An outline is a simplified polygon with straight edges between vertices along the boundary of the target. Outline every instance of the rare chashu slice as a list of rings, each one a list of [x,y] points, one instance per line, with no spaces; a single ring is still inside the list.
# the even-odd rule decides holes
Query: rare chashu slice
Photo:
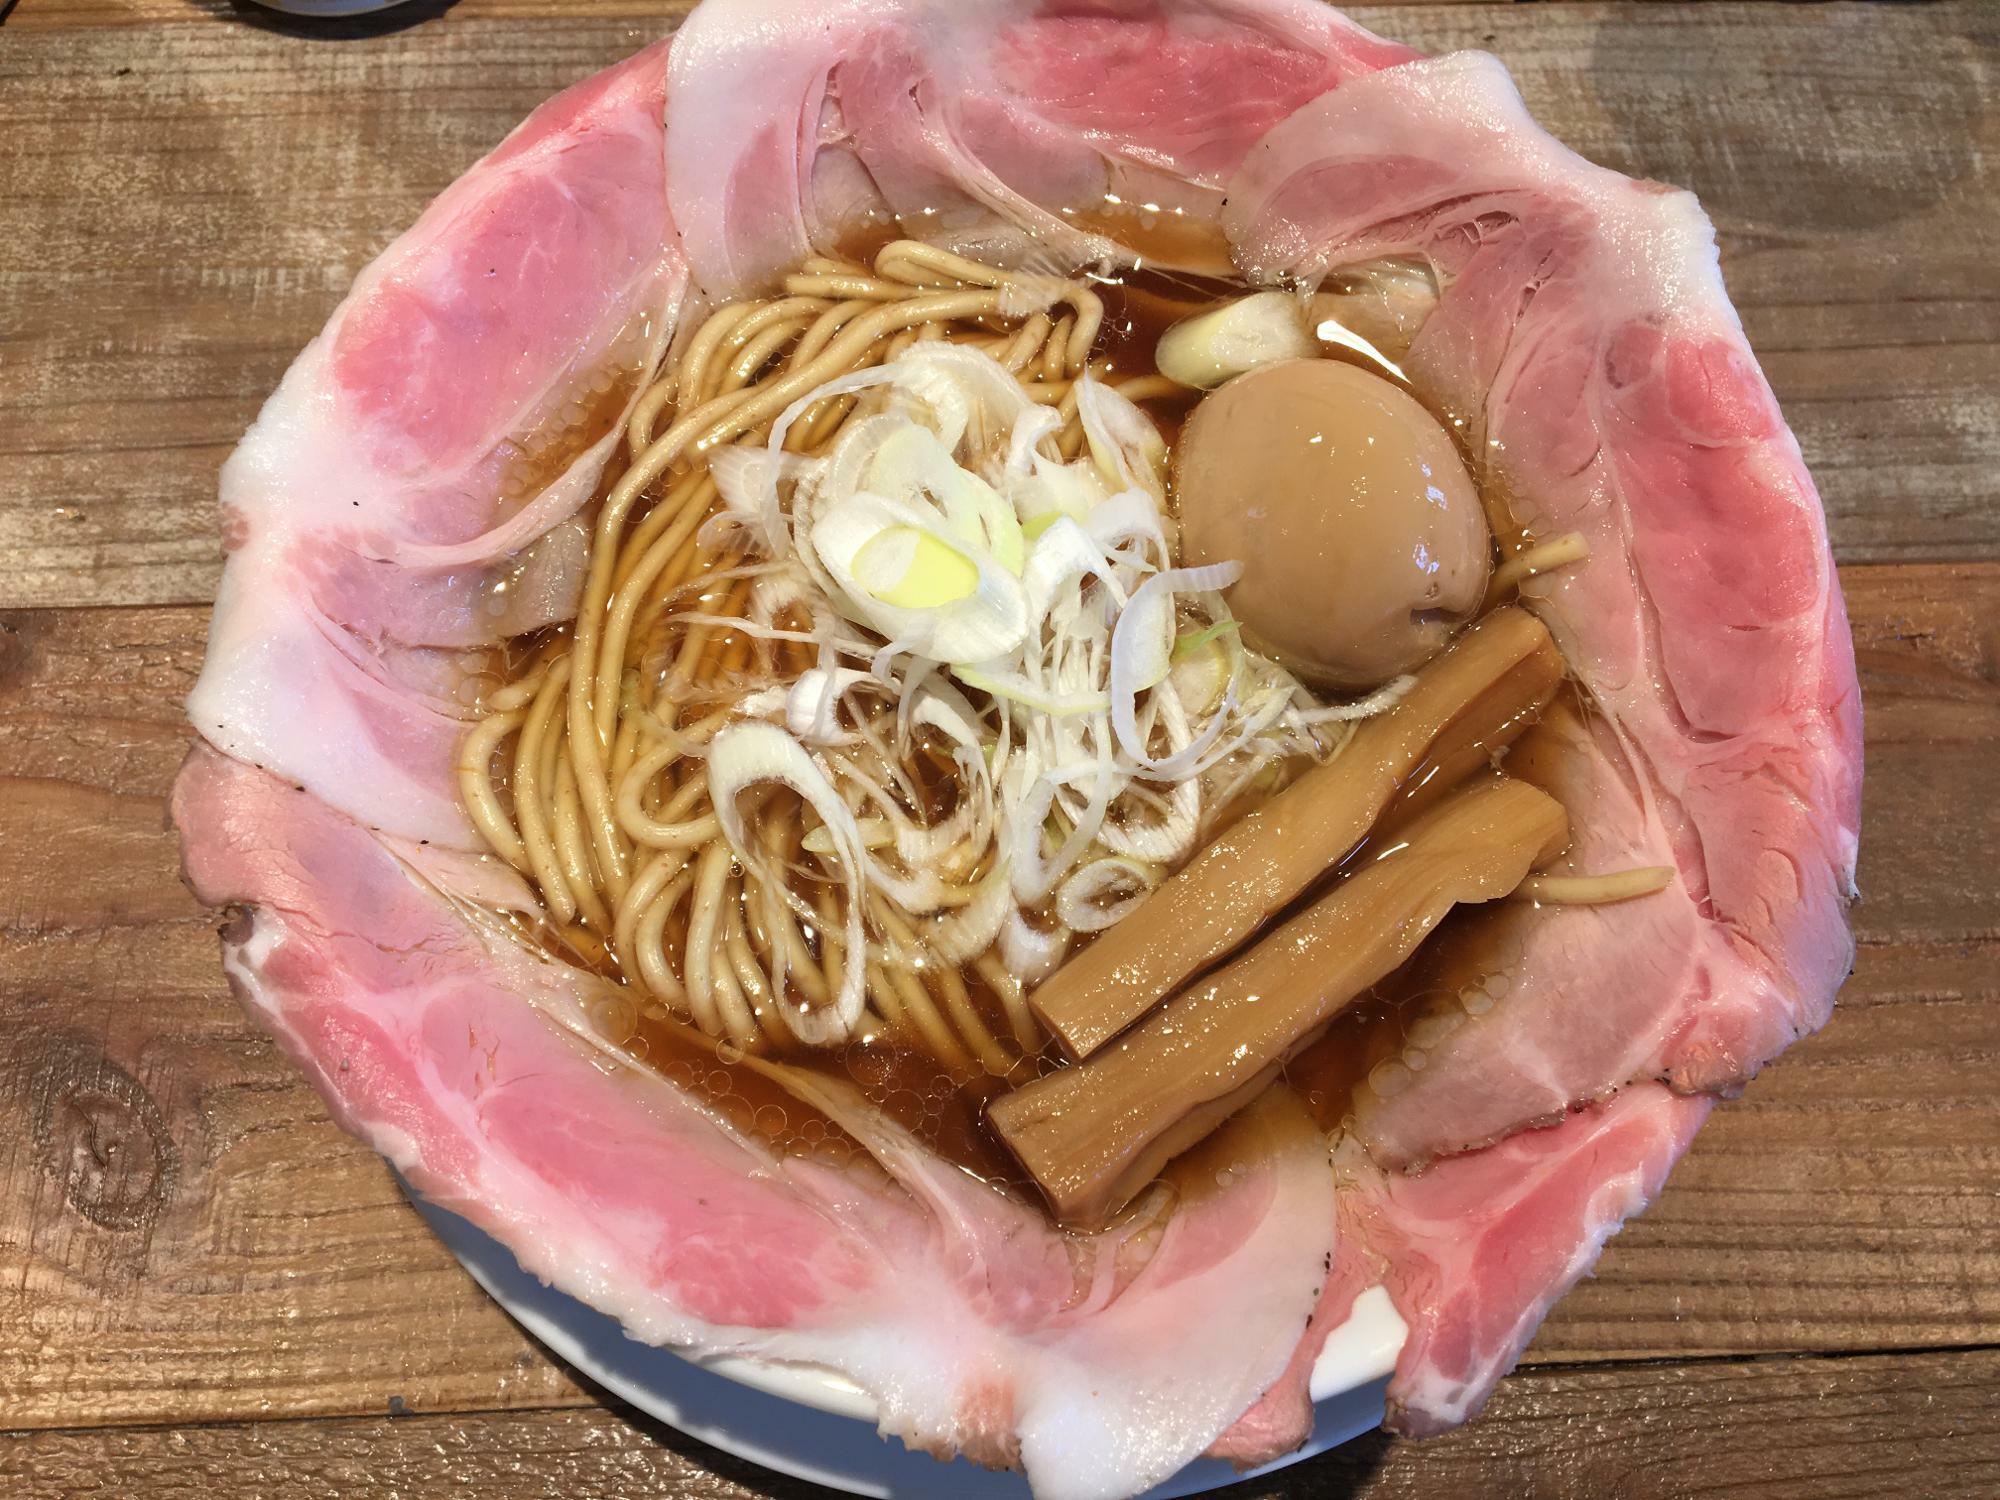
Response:
[[[1435,1054],[1436,1104],[1410,1129],[1385,1100],[1367,1123],[1379,1160],[1414,1160],[1475,1143],[1657,1072],[1685,1088],[1730,1088],[1825,1012],[1847,942],[1838,907],[1852,868],[1859,763],[1853,673],[1817,501],[1721,291],[1705,223],[1688,200],[1593,170],[1535,129],[1496,65],[1470,58],[1425,62],[1305,0],[1172,0],[1115,14],[1011,3],[837,3],[790,27],[773,0],[709,0],[676,37],[556,99],[454,187],[368,272],[288,377],[224,475],[228,570],[194,716],[206,739],[175,795],[193,879],[205,898],[254,908],[225,944],[231,976],[350,1128],[390,1155],[420,1187],[497,1232],[531,1267],[656,1340],[834,1365],[877,1395],[885,1428],[923,1446],[1024,1465],[1041,1494],[1117,1496],[1145,1488],[1207,1444],[1255,1462],[1299,1441],[1310,1360],[1360,1277],[1385,1281],[1411,1325],[1391,1404],[1412,1428],[1463,1419],[1616,1223],[1655,1190],[1707,1106],[1648,1085],[1546,1132],[1437,1166],[1422,1183],[1476,1182],[1481,1203],[1533,1205],[1531,1239],[1499,1217],[1466,1244],[1507,1249],[1505,1278],[1478,1256],[1425,1252],[1449,1195],[1413,1194],[1366,1157],[1343,1151],[1339,1242],[1319,1149],[1279,1119],[1252,1119],[1248,1170],[1135,1243],[1150,1255],[1059,1248],[1005,1197],[967,1185],[861,1114],[853,1126],[880,1166],[844,1171],[770,1160],[660,1082],[559,1063],[580,1048],[569,985],[469,927],[455,896],[503,907],[526,893],[452,852],[472,843],[450,793],[464,651],[563,613],[579,552],[561,526],[585,500],[604,450],[557,445],[544,467],[521,462],[521,444],[561,426],[561,393],[619,389],[669,332],[685,295],[733,296],[886,209],[958,247],[1078,260],[1117,251],[1107,195],[1198,225],[1221,218],[1241,263],[1268,272],[1415,253],[1438,269],[1445,291],[1410,351],[1410,370],[1489,442],[1526,523],[1590,531],[1593,559],[1535,595],[1602,714],[1550,755],[1591,865],[1673,862],[1683,879],[1637,944],[1588,926],[1556,990],[1520,983],[1481,1031],[1503,1044],[1518,1013],[1541,1092],[1462,1085],[1506,1045]],[[756,1180],[742,1193],[627,1168],[681,1141],[688,1170]],[[483,589],[513,574],[533,580],[525,613],[488,613]],[[1616,960],[1673,944],[1697,960],[1649,977]],[[562,1084],[513,1068],[516,1052],[551,1062]],[[509,1088],[488,1094],[480,1077],[507,1058]],[[1216,235],[1186,241],[1212,265]]]

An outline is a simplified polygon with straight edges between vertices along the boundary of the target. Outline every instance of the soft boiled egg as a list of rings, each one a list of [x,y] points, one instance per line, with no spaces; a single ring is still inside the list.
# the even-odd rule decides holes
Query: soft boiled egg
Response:
[[[1225,595],[1249,641],[1316,686],[1349,690],[1373,688],[1428,661],[1477,610],[1489,580],[1492,541],[1480,498],[1449,434],[1417,400],[1387,380],[1335,359],[1290,359],[1262,365],[1228,381],[1203,399],[1186,422],[1175,459],[1174,486],[1185,564],[1241,561],[1244,573]]]

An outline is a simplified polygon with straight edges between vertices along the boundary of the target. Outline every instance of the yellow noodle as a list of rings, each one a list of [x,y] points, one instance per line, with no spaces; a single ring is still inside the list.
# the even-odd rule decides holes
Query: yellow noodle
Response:
[[[614,787],[621,783],[639,751],[641,727],[637,718],[621,717],[617,725],[609,774]],[[622,692],[636,692],[636,682],[629,675],[622,687]]]
[[[675,908],[692,887],[694,872],[683,868],[666,881],[660,892],[647,903],[634,922],[631,945],[640,979],[651,992],[678,1006],[686,1003],[686,990],[665,952],[665,927]]]
[[[877,301],[896,300],[910,295],[908,285],[849,272],[822,272],[791,275],[785,278],[784,287],[789,294],[825,299],[861,299]]]
[[[751,1000],[733,964],[728,935],[730,918],[740,911],[740,884],[733,874],[723,885],[716,904],[717,930],[708,940],[710,946],[703,959],[707,966],[706,980],[714,997],[724,1034],[737,1045],[747,1048],[761,1045],[762,1040]],[[695,968],[696,957],[691,952],[685,966],[690,972]],[[691,922],[689,942],[697,941]]]
[[[722,381],[722,390],[736,390],[748,385],[774,356],[808,327],[811,321],[808,317],[795,317],[772,323],[744,345],[727,366]]]
[[[945,1007],[959,1034],[967,1042],[980,1065],[992,1076],[1005,1076],[1013,1067],[1015,1059],[1007,1055],[974,1006],[962,975],[951,965],[936,963],[931,968],[943,993]]]
[[[550,664],[546,658],[537,663],[522,677],[497,689],[486,698],[483,707],[488,712],[505,712],[525,708],[534,700],[547,676]]]
[[[1103,313],[1102,299],[1080,282],[1064,281],[1028,273],[1015,273],[967,259],[947,251],[909,241],[898,241],[884,248],[875,259],[877,276],[923,284],[936,284],[940,279],[975,286],[1010,289],[1023,294],[1052,293],[1070,305],[1075,312],[1064,358],[1070,367],[1081,367],[1100,330]]]
[[[590,841],[583,827],[583,813],[570,760],[565,756],[557,762],[553,832],[565,877],[576,899],[580,915],[586,924],[600,932],[609,932],[612,925],[600,896],[597,875],[592,863]]]
[[[714,480],[704,469],[682,472],[670,482],[661,497],[651,505],[632,531],[613,571],[614,588],[620,587],[649,553],[653,542],[690,505],[700,514],[715,496]]]
[[[738,323],[753,312],[755,304],[737,303],[719,308],[699,327],[684,354],[677,370],[677,385],[683,400],[703,389],[714,354]]]
[[[460,749],[456,769],[461,796],[476,828],[496,852],[516,869],[525,872],[529,869],[525,847],[506,809],[501,804],[493,779],[492,762],[502,740],[519,729],[526,716],[520,709],[490,714],[467,735]]]
[[[808,322],[832,305],[826,297],[808,296],[788,296],[753,305],[753,310],[733,325],[718,347],[720,351],[731,354],[739,351],[757,335],[774,324],[790,322],[802,319]]]
[[[627,425],[627,444],[630,455],[636,458],[650,442],[662,411],[674,400],[678,388],[677,375],[670,373],[653,382],[635,404]]]
[[[916,1035],[905,1013],[900,999],[889,985],[886,974],[881,964],[871,961],[865,967],[865,989],[870,1010],[880,1018],[886,1030],[908,1039],[922,1041]]]
[[[615,913],[613,943],[625,970],[630,974],[639,968],[637,942],[640,923],[652,906],[660,900],[686,869],[688,855],[686,849],[661,849],[640,866],[630,887]],[[671,988],[663,992],[660,986],[649,982],[647,987],[677,1000],[682,992],[678,979],[668,969],[667,975]]]
[[[851,300],[837,304],[820,315],[802,337],[787,361],[788,369],[798,369],[816,359],[842,328],[853,319],[870,310],[874,304],[864,300]]]
[[[1040,366],[1041,378],[1046,381],[1060,381],[1068,374],[1067,351],[1069,334],[1074,325],[1074,318],[1066,314],[1054,327],[1044,347]]]
[[[572,922],[577,917],[577,904],[565,877],[550,827],[552,775],[553,748],[561,732],[552,727],[558,707],[564,700],[571,659],[566,655],[553,664],[526,718],[517,745],[511,780],[517,820],[529,866],[544,899],[559,922]]]
[[[1185,399],[1189,394],[1187,388],[1162,375],[1143,375],[1112,382],[1111,387],[1128,399],[1135,402],[1166,398]]]
[[[1051,374],[1044,401],[1069,395],[1101,321],[1102,302],[1082,285],[986,267],[925,246],[890,246],[872,267],[816,256],[778,298],[725,304],[695,328],[675,363],[644,390],[624,431],[632,461],[599,505],[579,609],[569,637],[524,679],[496,690],[462,752],[459,773],[469,813],[499,854],[531,878],[580,953],[620,964],[630,981],[711,1036],[745,1049],[792,1045],[770,978],[780,964],[802,1004],[825,1005],[839,992],[848,954],[828,878],[802,872],[817,919],[809,935],[781,894],[738,870],[706,795],[706,765],[688,755],[719,727],[746,686],[791,680],[818,660],[809,643],[771,641],[717,622],[748,610],[752,577],[689,591],[689,581],[735,568],[735,555],[701,542],[703,522],[721,508],[705,455],[719,443],[762,439],[779,413],[829,380],[883,362],[919,342],[948,339],[985,346],[1019,375]],[[896,955],[867,974],[870,1013],[952,1069],[1003,1072],[1040,1041],[1019,986],[985,981],[997,996],[1012,1036],[1004,1043],[981,1014],[961,976],[926,956],[912,929],[879,898],[870,898],[870,923]],[[810,455],[832,441],[861,398],[851,393],[821,401],[792,424],[786,447]],[[772,873],[820,858],[800,851],[798,809],[751,814]],[[515,742],[504,791],[492,761],[511,736]],[[713,703],[693,725],[675,727],[693,703]],[[780,610],[778,628],[812,628]],[[714,618],[674,623],[682,611]]]
[[[886,978],[900,1001],[904,1012],[935,1056],[959,1066],[971,1066],[974,1060],[951,1030],[913,965],[923,959],[924,950],[909,925],[888,902],[872,892],[869,899],[869,911],[878,929],[890,937],[902,960],[885,965]]]
[[[728,908],[726,943],[729,960],[736,982],[748,1007],[753,1024],[762,1031],[764,1039],[774,1046],[783,1047],[791,1041],[789,1030],[778,1012],[769,977],[751,951],[744,925],[742,902],[737,902]]]
[[[1502,562],[1494,571],[1489,587],[1489,597],[1497,599],[1533,577],[1587,559],[1589,552],[1588,542],[1580,532],[1569,532],[1536,545]]]
[[[714,987],[714,961],[721,922],[721,904],[734,856],[726,842],[718,841],[705,848],[696,864],[693,903],[689,918],[686,951],[681,973],[691,1011],[698,1026],[712,1035],[724,1035],[724,1024]]]
[[[1655,866],[1590,876],[1530,875],[1514,892],[1515,897],[1548,904],[1589,905],[1610,904],[1653,894],[1673,883],[1676,872],[1671,866]]]
[[[1038,312],[1026,321],[1015,334],[1005,341],[1002,350],[995,357],[1012,373],[1020,375],[1037,351],[1043,347],[1054,327],[1046,313]]]
[[[596,674],[595,696],[595,725],[598,735],[609,738],[619,706],[619,690],[625,664],[626,650],[633,622],[655,580],[697,530],[703,513],[693,502],[703,494],[703,486],[695,486],[684,500],[674,522],[652,544],[612,599],[603,629]]]
[[[1027,1002],[1022,982],[1001,963],[996,953],[989,949],[972,960],[974,969],[1000,1001],[1009,1023],[1014,1039],[1024,1054],[1031,1055],[1039,1050],[1043,1043],[1042,1031]]]

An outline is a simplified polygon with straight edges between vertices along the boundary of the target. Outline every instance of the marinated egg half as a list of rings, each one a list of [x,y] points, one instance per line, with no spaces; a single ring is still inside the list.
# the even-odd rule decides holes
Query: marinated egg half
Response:
[[[1184,561],[1193,566],[1239,559],[1245,572],[1225,595],[1250,642],[1317,687],[1370,689],[1429,660],[1474,615],[1488,584],[1492,543],[1480,497],[1448,433],[1420,403],[1393,383],[1343,362],[1321,359],[1289,359],[1258,366],[1206,395],[1187,421],[1175,459],[1174,482]]]

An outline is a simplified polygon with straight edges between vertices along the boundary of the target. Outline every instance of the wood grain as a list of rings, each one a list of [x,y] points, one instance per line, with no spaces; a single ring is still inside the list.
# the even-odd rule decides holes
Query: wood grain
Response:
[[[1735,1500],[1876,1500],[1885,1494],[1920,1494],[1928,1500],[1986,1500],[2000,1488],[2000,1412],[1990,1398],[2000,1379],[2000,1352],[1930,1355],[1523,1372],[1503,1383],[1479,1422],[1424,1444],[1369,1436],[1272,1478],[1229,1489],[1230,1500],[1435,1500],[1441,1496],[1494,1496],[1514,1500]],[[474,1494],[492,1500],[556,1500],[613,1494],[628,1500],[807,1500],[827,1493],[705,1448],[624,1408],[24,1434],[0,1441],[0,1483],[25,1500],[142,1494],[162,1500],[248,1493],[266,1500],[312,1500],[367,1492],[396,1495]]]
[[[424,1411],[579,1404],[590,1399],[498,1312],[432,1241],[375,1157],[333,1127],[313,1093],[226,996],[210,919],[182,889],[160,801],[187,740],[178,705],[201,659],[203,609],[16,611],[0,626],[0,1008],[10,1019],[0,1069],[0,1423],[39,1427],[381,1412],[392,1395]],[[1815,1350],[1871,1350],[2000,1344],[2000,1242],[1993,1234],[1993,1184],[2000,1179],[2000,894],[2000,824],[1990,816],[1937,817],[1941,804],[1991,810],[2000,796],[2000,565],[1858,566],[1844,571],[1870,717],[1859,966],[1832,1028],[1791,1053],[1713,1119],[1659,1204],[1615,1242],[1596,1275],[1560,1304],[1529,1356],[1540,1363]]]
[[[418,0],[374,21],[298,24],[221,0],[0,0],[0,1015],[0,1495],[322,1497],[369,1493],[799,1499],[810,1493],[617,1408],[552,1361],[476,1289],[220,984],[212,916],[183,889],[161,799],[189,736],[180,706],[199,666],[216,557],[215,470],[265,394],[371,256],[543,96],[659,35],[687,0]],[[1399,4],[1355,9],[1365,23],[1434,50],[1483,46],[1508,60],[1537,116],[1593,160],[1696,188],[1718,223],[1730,288],[1824,491],[1847,586],[1869,719],[1858,962],[1834,1022],[1718,1111],[1662,1197],[1561,1305],[1480,1422],[1428,1445],[1369,1437],[1234,1500],[1485,1495],[1534,1500],[2000,1494],[2000,1251],[1993,1192],[2000,1171],[2000,597],[2000,234],[1993,211],[2000,150],[2000,7],[1963,0],[1913,7],[1581,2],[1561,5]]]
[[[0,139],[8,142],[0,228],[0,606],[196,602],[211,596],[219,565],[212,515],[216,469],[294,353],[318,329],[355,274],[436,192],[549,93],[655,36],[683,6],[598,0],[476,0],[403,12],[403,29],[360,28],[310,45],[221,0],[23,0],[0,47]],[[1595,160],[1696,188],[1718,221],[1732,290],[1825,493],[1838,552],[1849,561],[2000,557],[2000,507],[1991,504],[2000,457],[2000,229],[1992,212],[2000,137],[1993,72],[2000,17],[1972,0],[1917,7],[1704,4],[1358,7],[1360,19],[1431,49],[1486,46],[1509,61],[1539,118]]]
[[[474,19],[625,19],[656,26],[687,13],[694,0],[408,0],[393,12],[344,21],[297,20],[279,15],[258,13],[251,0],[22,0],[10,24],[44,29],[147,25],[227,19],[294,27],[306,35],[347,35],[408,26],[448,16],[455,21]],[[1372,9],[1428,3],[1427,0],[1383,0]]]

